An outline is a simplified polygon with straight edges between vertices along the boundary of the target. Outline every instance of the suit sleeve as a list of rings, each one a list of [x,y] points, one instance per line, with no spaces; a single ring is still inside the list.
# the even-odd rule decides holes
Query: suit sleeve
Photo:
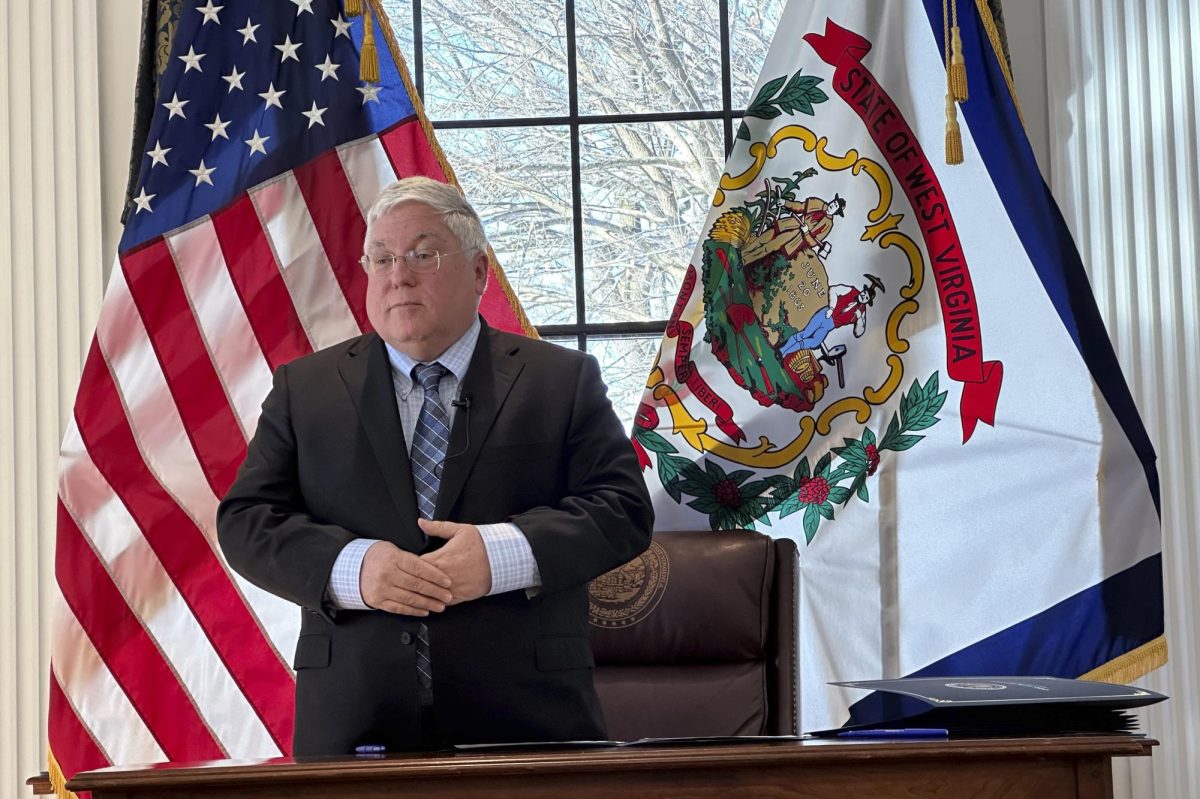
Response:
[[[565,447],[565,490],[563,498],[553,507],[538,507],[510,518],[528,538],[540,573],[544,594],[576,587],[636,557],[649,546],[654,517],[652,505],[631,443],[612,409],[595,358],[582,359],[573,397],[573,405]]]
[[[308,513],[299,485],[296,444],[290,411],[287,365],[275,371],[272,389],[264,401],[257,428],[236,480],[217,509],[218,540],[230,566],[256,585],[297,604],[326,613],[325,594],[335,560],[344,546],[357,537],[340,526],[319,522]]]

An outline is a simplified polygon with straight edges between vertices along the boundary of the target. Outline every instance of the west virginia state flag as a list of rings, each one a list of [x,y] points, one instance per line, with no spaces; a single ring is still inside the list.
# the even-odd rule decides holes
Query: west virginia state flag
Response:
[[[1131,679],[1164,661],[1160,526],[1154,455],[1097,311],[1083,266],[1025,137],[993,22],[982,2],[877,2],[791,2],[782,20],[683,283],[635,423],[634,438],[655,496],[660,529],[752,527],[799,541],[800,727],[811,730],[870,718],[874,707],[829,681],[914,675],[1001,674]],[[959,40],[964,67],[947,90]],[[961,138],[963,164],[946,165]]]

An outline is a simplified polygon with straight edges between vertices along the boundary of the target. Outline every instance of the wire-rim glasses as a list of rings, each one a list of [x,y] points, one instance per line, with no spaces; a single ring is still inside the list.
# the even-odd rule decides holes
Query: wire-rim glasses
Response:
[[[358,260],[368,274],[379,276],[393,273],[399,261],[404,261],[410,271],[417,273],[432,273],[438,271],[443,257],[465,252],[465,250],[442,252],[435,250],[419,249],[400,254],[387,253],[373,256],[364,255]]]

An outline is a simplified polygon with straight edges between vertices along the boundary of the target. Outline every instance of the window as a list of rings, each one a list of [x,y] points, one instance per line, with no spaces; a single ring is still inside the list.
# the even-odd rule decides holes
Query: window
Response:
[[[383,1],[441,144],[462,186],[481,214],[496,255],[531,320],[544,338],[591,352],[599,360],[616,410],[628,428],[685,270],[689,262],[740,119],[768,48],[785,0],[387,0]]]

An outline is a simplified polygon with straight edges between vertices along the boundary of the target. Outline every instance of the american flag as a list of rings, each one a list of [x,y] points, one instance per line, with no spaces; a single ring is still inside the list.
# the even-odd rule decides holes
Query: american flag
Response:
[[[58,597],[53,634],[48,720],[51,776],[61,791],[63,777],[110,764],[287,755],[291,749],[294,679],[290,664],[300,619],[297,608],[258,589],[229,570],[216,543],[215,510],[241,462],[276,366],[369,329],[364,306],[365,277],[359,265],[367,209],[379,191],[398,176],[418,174],[454,181],[412,88],[383,11],[371,2],[365,16],[352,16],[335,0],[191,0],[185,4],[159,91],[135,192],[61,451],[56,562]],[[481,311],[499,329],[531,331],[499,268],[494,268]],[[364,49],[364,23],[369,20],[377,53],[378,80],[359,79]]]

